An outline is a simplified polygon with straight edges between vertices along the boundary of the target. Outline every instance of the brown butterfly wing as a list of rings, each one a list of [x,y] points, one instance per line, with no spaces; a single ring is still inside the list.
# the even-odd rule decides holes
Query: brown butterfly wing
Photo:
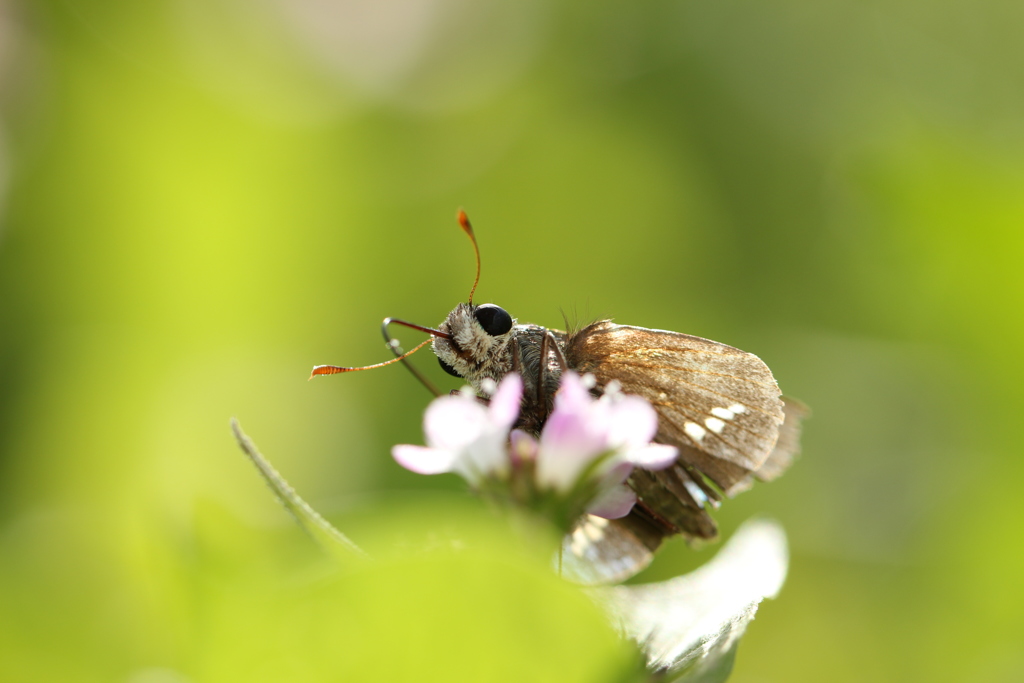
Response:
[[[800,439],[802,428],[802,421],[810,416],[810,409],[803,403],[790,397],[782,396],[785,419],[781,427],[775,447],[759,468],[725,491],[730,497],[750,488],[753,484],[755,479],[761,481],[770,481],[778,477],[789,467],[800,453]]]
[[[559,559],[560,575],[582,584],[590,585],[619,582],[636,574],[650,563],[665,534],[661,528],[640,516],[631,514],[621,519],[609,520],[586,514],[579,520],[571,533],[564,538]]]
[[[778,386],[766,365],[754,355],[710,340],[674,332],[619,325],[602,320],[572,334],[565,340],[565,354],[569,366],[581,373],[594,373],[600,390],[615,379],[625,393],[642,396],[654,406],[660,416],[656,441],[676,446],[680,453],[675,466],[659,471],[636,470],[629,482],[638,494],[638,503],[627,518],[611,522],[595,545],[613,543],[623,559],[600,580],[619,580],[647,566],[663,537],[681,533],[691,538],[710,539],[717,535],[717,527],[706,510],[721,497],[705,480],[705,476],[726,493],[742,489],[774,453],[786,415]],[[796,427],[791,433],[793,443],[777,461],[780,466],[795,453]],[[647,533],[632,533],[634,528],[643,528]]]
[[[723,344],[679,333],[613,324],[609,321],[601,321],[583,329],[567,340],[567,358],[569,365],[582,373],[593,373],[601,387],[616,379],[625,393],[643,396],[657,409],[660,418],[657,440],[684,449],[680,459],[702,472],[725,490],[762,465],[775,447],[784,418],[783,403],[777,384],[767,366],[756,356]]]

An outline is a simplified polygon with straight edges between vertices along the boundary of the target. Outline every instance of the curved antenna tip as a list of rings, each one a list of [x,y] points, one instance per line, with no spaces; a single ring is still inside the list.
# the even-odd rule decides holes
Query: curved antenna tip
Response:
[[[330,365],[322,365],[314,366],[311,372],[309,379],[319,375],[327,375],[368,370],[392,364],[403,360],[428,344],[433,340],[428,338],[409,351],[387,361],[366,366],[358,367],[345,367]],[[450,334],[438,333],[443,335],[450,339]]]
[[[481,265],[479,248],[476,241],[474,232],[466,212],[461,207],[457,213],[457,219],[461,227],[470,239],[473,247],[476,263],[476,273],[473,285],[467,301],[471,304],[480,278]]]
[[[471,236],[473,235],[473,230],[467,214],[461,207],[457,212],[457,220],[464,231]]]
[[[326,365],[317,365],[319,366],[314,366],[308,379],[310,380],[319,375],[325,375],[336,374],[352,370],[352,368],[343,368],[338,366]]]

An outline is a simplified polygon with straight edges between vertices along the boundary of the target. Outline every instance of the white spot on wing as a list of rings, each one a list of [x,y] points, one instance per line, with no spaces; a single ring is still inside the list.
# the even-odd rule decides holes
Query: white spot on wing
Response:
[[[596,543],[602,539],[605,533],[603,527],[587,523],[582,528],[582,529],[587,538],[591,541]]]
[[[708,499],[706,495],[695,482],[688,480],[684,482],[684,486],[700,507],[703,508]]]
[[[605,527],[609,525],[609,520],[592,515],[587,515],[583,521],[578,525],[571,535],[570,549],[573,554],[579,557],[583,557],[587,554],[587,550],[591,544],[599,541],[605,536]]]
[[[727,409],[736,414],[742,414],[748,411],[745,405],[736,403]]]
[[[689,437],[695,441],[700,442],[706,434],[706,430],[700,425],[693,422],[686,422],[684,426],[684,431]]]
[[[727,408],[715,407],[710,411],[712,415],[723,420],[732,420],[735,416],[735,412]]]
[[[586,548],[588,543],[583,531],[582,528],[577,528],[572,534],[571,539],[572,537],[570,548],[573,554],[579,557],[582,557]]]
[[[724,421],[715,417],[710,417],[705,420],[705,426],[713,432],[720,435],[725,425]]]

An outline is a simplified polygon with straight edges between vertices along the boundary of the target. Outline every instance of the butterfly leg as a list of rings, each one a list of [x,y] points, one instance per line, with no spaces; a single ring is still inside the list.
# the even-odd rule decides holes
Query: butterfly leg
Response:
[[[557,340],[550,331],[546,330],[541,338],[536,397],[538,405],[545,406],[547,397],[547,377],[544,375],[548,372],[547,359],[550,352],[554,355],[561,372],[565,372],[569,368],[563,352],[559,345]]]
[[[536,395],[537,405],[542,406],[546,406],[546,393],[545,389],[546,383],[545,372],[547,368],[547,358],[549,351],[549,343],[550,333],[545,332],[541,338],[539,360],[536,388]]]
[[[564,372],[569,368],[564,354],[555,337],[550,331],[546,331],[544,337],[544,341],[549,343],[561,371]]]
[[[511,339],[511,351],[512,365],[511,372],[522,375],[520,359],[520,351],[518,338],[514,335]]]
[[[387,329],[392,323],[407,324],[402,321],[397,321],[391,318],[386,318],[382,323],[382,333],[389,349],[399,358],[401,362],[414,376],[422,385],[436,397],[441,396],[441,392],[414,366],[404,358],[401,357],[401,352],[395,340],[392,339]]]

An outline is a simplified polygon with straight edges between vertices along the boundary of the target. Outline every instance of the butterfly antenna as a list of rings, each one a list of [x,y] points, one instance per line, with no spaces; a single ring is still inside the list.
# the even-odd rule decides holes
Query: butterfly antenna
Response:
[[[471,304],[480,278],[481,266],[480,254],[477,242],[471,224],[465,211],[460,208],[457,214],[457,219],[461,227],[471,240],[474,250],[476,261],[476,276],[467,303]]]
[[[330,365],[318,365],[313,368],[309,379],[319,375],[328,375],[367,370],[373,369],[396,363],[403,360],[432,341],[428,338],[411,350],[396,357],[390,360],[375,364],[359,367],[345,367]]]
[[[401,354],[397,354],[396,343],[387,335],[386,328],[391,323],[398,324],[427,333],[435,337],[451,339],[451,335],[441,331],[395,319],[388,318],[384,321],[385,337],[388,341],[388,345],[396,354],[396,358],[372,365],[359,367],[345,367],[330,365],[318,365],[313,368],[309,379],[319,375],[327,375],[366,370],[378,368],[398,362],[404,362],[406,358],[430,343],[432,339],[425,340],[409,351]],[[414,370],[414,374],[419,375]]]

